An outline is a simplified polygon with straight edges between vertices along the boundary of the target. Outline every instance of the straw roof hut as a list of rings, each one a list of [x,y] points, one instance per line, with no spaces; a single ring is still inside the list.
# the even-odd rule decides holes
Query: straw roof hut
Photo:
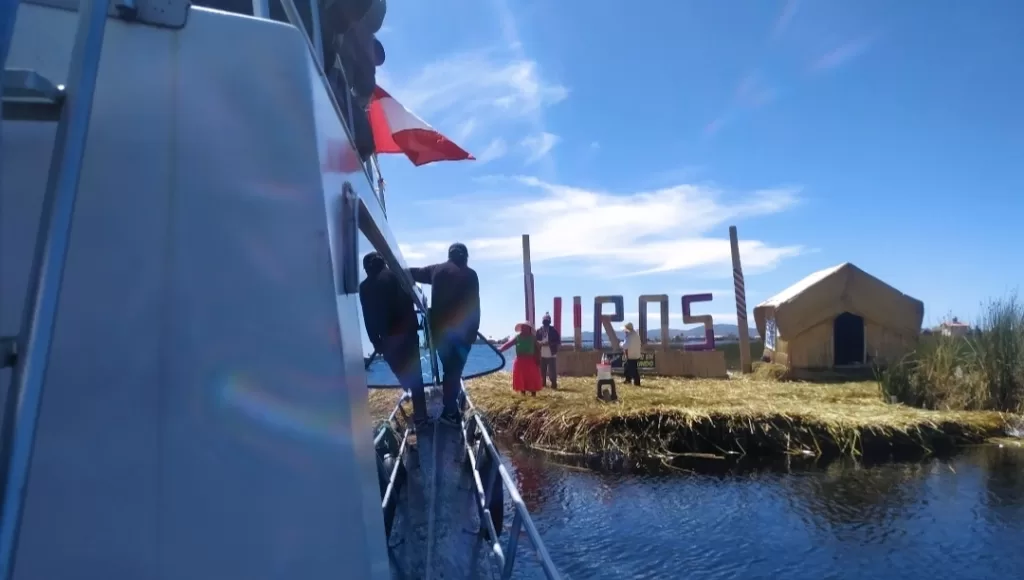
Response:
[[[781,363],[793,369],[825,369],[874,363],[882,364],[900,359],[915,346],[920,334],[924,311],[924,303],[901,292],[850,263],[845,263],[812,274],[754,308],[755,323],[766,344],[765,352],[772,362]]]

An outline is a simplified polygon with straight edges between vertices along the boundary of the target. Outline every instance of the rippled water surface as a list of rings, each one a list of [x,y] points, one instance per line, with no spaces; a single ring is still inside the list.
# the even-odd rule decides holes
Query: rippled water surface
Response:
[[[601,474],[561,465],[532,453],[513,451],[508,455],[525,500],[555,562],[566,579],[756,579],[987,579],[1009,580],[1024,577],[1024,449],[989,447],[969,449],[953,459],[868,466],[849,463],[799,469],[783,464],[761,469],[642,476]],[[528,550],[521,549],[515,578],[543,578]]]

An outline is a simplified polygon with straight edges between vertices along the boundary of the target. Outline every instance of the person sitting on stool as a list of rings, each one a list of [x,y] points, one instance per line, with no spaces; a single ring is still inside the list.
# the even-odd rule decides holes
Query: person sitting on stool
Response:
[[[642,356],[642,345],[640,336],[635,331],[632,323],[626,323],[622,329],[625,335],[623,341],[623,378],[625,383],[632,383],[638,387],[641,383],[638,367],[639,360]]]

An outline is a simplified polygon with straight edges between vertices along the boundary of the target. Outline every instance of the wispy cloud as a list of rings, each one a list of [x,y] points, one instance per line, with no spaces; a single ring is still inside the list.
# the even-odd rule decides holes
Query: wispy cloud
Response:
[[[532,164],[544,158],[554,147],[559,142],[560,138],[556,135],[547,132],[543,132],[537,135],[532,135],[525,138],[521,141],[521,146],[526,150],[526,164]]]
[[[725,125],[728,121],[730,117],[726,114],[725,114],[711,121],[704,126],[703,133],[705,137],[711,137],[717,134]]]
[[[546,129],[544,110],[568,98],[569,91],[563,84],[543,77],[539,62],[528,55],[521,38],[514,13],[506,0],[490,0],[489,4],[501,32],[501,40],[488,48],[448,55],[424,64],[418,71],[399,80],[384,70],[377,75],[399,101],[443,132],[447,132],[470,148],[483,151],[477,154],[478,162],[492,160],[507,155],[509,148],[507,139],[523,148],[528,165],[543,160],[543,167],[553,170],[553,164],[545,159],[560,139]]]
[[[760,73],[754,71],[750,71],[741,78],[723,112],[704,127],[703,132],[706,138],[713,136],[743,113],[750,112],[761,108],[775,101],[780,93],[778,89],[768,84]]]
[[[508,151],[508,147],[504,139],[496,138],[491,140],[481,153],[477,157],[477,164],[479,165],[493,161],[506,155]]]
[[[466,142],[476,127],[477,122],[475,118],[471,117],[466,119],[459,124],[453,136],[456,142]]]
[[[788,28],[791,21],[799,8],[800,0],[785,0],[781,11],[776,19],[771,32],[770,39],[778,39]]]
[[[733,99],[736,104],[740,106],[752,109],[757,109],[770,103],[777,98],[779,91],[775,88],[767,85],[761,75],[755,71],[751,71],[744,76],[737,86]]]
[[[837,68],[849,63],[866,53],[871,47],[875,39],[870,36],[865,36],[847,42],[837,47],[823,55],[813,60],[809,67],[810,72],[815,73],[822,72]]]
[[[725,227],[728,222],[785,211],[797,203],[799,189],[789,187],[761,190],[734,195],[706,186],[684,184],[656,190],[616,194],[548,182],[532,177],[507,178],[505,192],[462,208],[465,222],[451,224],[452,232],[469,245],[474,261],[514,262],[521,259],[521,234],[531,233],[533,262],[557,261],[564,275],[575,271],[600,276],[649,274],[683,270],[712,270],[730,273],[731,254]],[[776,246],[759,240],[743,240],[741,246],[745,269],[749,272],[774,268],[781,260],[802,253],[801,245]],[[422,238],[402,249],[408,255],[441,258],[448,242]],[[629,270],[606,267],[610,263],[631,265]],[[487,214],[487,221],[478,218]]]
[[[544,107],[560,102],[567,97],[568,91],[563,85],[546,81],[540,76],[538,64],[534,61],[522,59],[505,59],[491,51],[478,51],[453,55],[428,63],[417,73],[402,82],[388,76],[389,91],[409,109],[436,124],[458,127],[472,121],[474,126],[498,122],[528,119]]]
[[[508,49],[517,61],[530,61],[520,34],[517,20],[508,0],[490,0],[490,4],[500,23],[503,39]],[[533,134],[548,134],[547,126],[543,110],[537,109],[530,116]],[[541,166],[546,174],[553,176],[555,171],[555,165],[552,159],[544,157]],[[563,100],[568,96],[568,91],[564,86],[558,85],[557,87],[561,92],[561,97],[556,102]]]

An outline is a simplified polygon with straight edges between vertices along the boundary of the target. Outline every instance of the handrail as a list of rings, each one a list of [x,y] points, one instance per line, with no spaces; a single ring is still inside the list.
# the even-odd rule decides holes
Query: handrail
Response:
[[[545,546],[513,479],[507,469],[485,425],[463,386],[463,399],[468,413],[462,427],[463,444],[473,475],[479,517],[502,580],[509,580],[514,567],[520,534],[524,530],[548,580],[561,580],[561,576],[554,564]],[[409,436],[414,430],[403,406],[411,397],[404,392],[387,418],[387,423],[402,434],[397,457],[391,471],[387,471],[378,454],[377,459],[378,469],[387,482],[381,505],[385,515],[385,524],[389,530],[399,486],[399,471],[409,448]],[[515,511],[506,545],[502,547],[500,539],[501,530],[495,529],[490,509],[497,480],[501,482],[500,490],[508,493]],[[382,429],[374,438],[375,449],[383,440],[386,431]],[[481,468],[485,454],[489,469],[482,473]],[[477,444],[475,451],[471,441]],[[476,437],[468,435],[472,431]]]
[[[478,413],[468,413],[469,419],[479,437],[480,444],[475,454],[467,439],[465,445],[474,474],[474,479],[479,502],[480,518],[486,525],[493,552],[502,564],[500,579],[506,580],[510,578],[515,560],[520,532],[524,528],[548,580],[561,580],[561,575],[557,570],[534,524],[527,508],[513,480],[502,462],[501,457]],[[515,511],[507,546],[503,549],[493,525],[490,512],[491,493],[496,476],[500,478],[502,488],[510,495]],[[483,477],[479,470],[479,465],[484,453],[489,455],[491,470],[486,476],[488,485],[484,486]],[[473,412],[476,408],[463,387],[464,399],[468,410]],[[467,429],[464,423],[464,437]]]
[[[403,407],[403,403],[411,398],[408,393],[404,393],[397,402],[395,407],[388,416],[387,423],[403,433],[400,443],[397,456],[393,458],[394,463],[389,473],[387,470],[379,454],[375,453],[377,468],[381,475],[386,479],[387,483],[381,502],[381,507],[384,515],[386,530],[390,530],[398,494],[399,480],[399,473],[408,449],[409,436],[413,430]],[[374,439],[374,450],[383,441],[386,430],[382,428]],[[400,425],[396,419],[400,414],[405,425]]]
[[[404,393],[399,399],[395,407],[391,412],[386,422],[397,427],[402,427],[396,422],[396,418],[399,414],[403,417],[403,421],[407,421],[407,417],[402,406],[404,402],[410,399],[409,393]],[[376,435],[374,441],[374,445],[379,444],[382,440],[384,435],[383,431]]]

